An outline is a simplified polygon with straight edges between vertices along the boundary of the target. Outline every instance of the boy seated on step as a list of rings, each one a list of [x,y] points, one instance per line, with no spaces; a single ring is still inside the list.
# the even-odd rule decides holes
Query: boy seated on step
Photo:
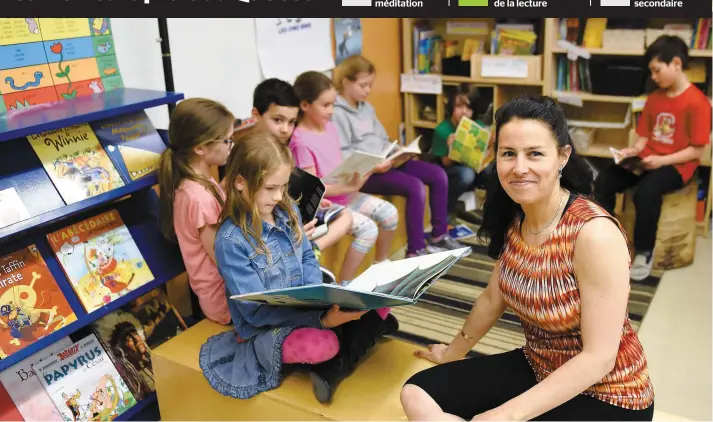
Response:
[[[454,161],[448,157],[450,148],[454,141],[456,129],[463,117],[473,119],[481,125],[488,126],[492,119],[492,110],[489,99],[477,95],[464,85],[459,88],[448,100],[446,106],[446,119],[438,124],[434,132],[431,148],[431,154],[439,165],[443,167],[448,177],[448,211],[449,215],[455,214],[459,217],[474,224],[479,224],[483,221],[473,214],[460,212],[456,208],[459,196],[467,192],[471,192],[477,187],[484,187],[490,168],[478,173],[472,168]]]
[[[284,144],[288,145],[298,120],[300,102],[292,85],[277,78],[270,78],[257,85],[253,94],[253,102],[252,117],[257,121],[254,127],[234,136],[234,141],[238,142],[249,131],[264,131],[273,134]],[[312,244],[318,259],[320,255],[319,251],[335,244],[345,235],[351,231],[352,214],[346,209],[329,222],[329,229],[327,233],[316,239],[312,239],[316,223],[316,219],[311,222],[303,222],[306,235]],[[326,208],[331,206],[331,202],[326,199],[322,201],[321,206]]]
[[[637,127],[638,138],[633,146],[623,149],[617,154],[621,160],[631,157],[640,157],[641,171],[636,173],[620,165],[614,165],[602,171],[595,181],[595,197],[600,204],[613,214],[616,194],[635,186],[633,200],[636,211],[634,234],[634,246],[636,254],[633,262],[630,275],[633,280],[640,281],[646,279],[651,273],[656,234],[664,195],[682,187],[692,178],[699,164],[702,153],[709,141],[711,130],[711,105],[705,94],[690,82],[684,72],[689,62],[688,45],[678,36],[663,35],[651,44],[645,53],[645,59],[651,72],[652,79],[659,88],[649,95]]]

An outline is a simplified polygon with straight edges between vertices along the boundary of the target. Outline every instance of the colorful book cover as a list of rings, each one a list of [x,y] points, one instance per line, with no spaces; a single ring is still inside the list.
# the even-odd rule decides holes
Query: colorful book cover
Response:
[[[69,347],[73,342],[69,337],[65,337],[0,373],[0,380],[7,390],[12,400],[24,419],[30,421],[63,421],[64,419],[49,396],[45,391],[33,368],[54,354]]]
[[[459,123],[455,133],[455,139],[450,149],[448,157],[454,161],[467,165],[479,172],[484,168],[489,143],[490,133],[485,127],[464,116]]]
[[[49,176],[67,204],[71,204],[112,190],[124,186],[124,182],[88,124],[81,124],[60,129],[44,132],[27,137]]]
[[[109,155],[117,169],[121,172],[127,182],[136,180],[152,173],[157,169],[160,155],[167,147],[154,127],[145,111],[140,111],[133,114],[125,115],[91,123],[93,129],[100,142]]]
[[[111,421],[136,404],[136,400],[129,390],[94,334],[93,333],[33,367],[46,391],[63,417],[64,421]]]
[[[88,313],[101,307],[153,280],[153,275],[117,210],[110,210],[47,235],[50,245],[76,293]]]
[[[65,204],[35,154],[32,148],[25,138],[22,138],[0,143],[0,228],[9,226],[41,214],[63,207]]]
[[[137,400],[141,400],[148,394],[155,391],[154,377],[151,360],[151,350],[159,346],[185,329],[185,325],[180,317],[170,304],[162,290],[156,289],[131,303],[95,322],[93,328],[104,348],[109,354],[122,377]]]
[[[3,359],[63,327],[78,319],[66,300],[36,246],[30,245],[23,249],[0,258],[0,359]]]

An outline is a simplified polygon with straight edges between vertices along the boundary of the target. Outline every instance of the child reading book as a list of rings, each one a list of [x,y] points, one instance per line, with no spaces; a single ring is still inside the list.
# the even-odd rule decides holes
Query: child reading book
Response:
[[[299,111],[299,101],[292,85],[277,78],[270,78],[258,84],[254,90],[252,115],[256,122],[254,128],[235,135],[236,142],[243,137],[255,131],[262,131],[270,133],[285,144],[289,143],[297,122]],[[316,220],[303,222],[308,239],[311,240],[316,253],[336,243],[351,230],[352,217],[350,212],[342,212],[329,224],[329,232],[317,238],[313,238],[317,224]],[[329,208],[329,201],[325,201],[320,206]]]
[[[711,105],[705,94],[690,82],[684,72],[689,60],[687,44],[677,36],[665,35],[660,37],[649,46],[645,54],[652,78],[660,89],[649,95],[637,127],[638,139],[633,146],[617,151],[615,159],[622,162],[603,170],[595,180],[595,193],[597,200],[612,214],[614,209],[616,194],[636,185],[633,201],[636,211],[634,242],[635,255],[631,270],[631,278],[640,282],[650,275],[653,264],[653,253],[664,194],[680,188],[692,178],[700,162],[700,157],[709,141],[711,130]],[[626,159],[636,156],[642,159],[637,163]]]
[[[377,166],[361,190],[366,193],[405,196],[407,201],[406,216],[406,224],[408,237],[407,256],[411,257],[446,250],[458,249],[464,246],[448,236],[447,204],[448,180],[443,169],[436,165],[422,161],[412,159],[397,168],[392,168],[389,161]],[[334,81],[339,93],[336,101],[333,119],[339,131],[339,135],[342,145],[342,155],[345,159],[354,151],[359,150],[379,154],[390,143],[385,129],[377,117],[374,107],[366,101],[375,78],[375,66],[365,58],[357,55],[345,59],[334,69]],[[427,246],[424,234],[424,220],[426,193],[426,186],[430,187],[428,192],[431,216],[432,232]]]
[[[331,120],[337,95],[336,90],[331,80],[321,72],[309,71],[297,76],[294,87],[300,101],[300,121],[294,132],[289,146],[295,158],[296,165],[304,170],[321,178],[325,177],[341,163],[340,142],[337,128]],[[398,211],[391,203],[359,191],[365,181],[359,174],[355,174],[347,184],[326,184],[326,197],[334,203],[346,206],[352,211],[351,233],[354,239],[342,263],[338,282],[353,280],[360,264],[370,249],[376,244],[376,263],[386,261],[389,255],[398,221]]]
[[[315,396],[321,402],[329,402],[338,383],[347,376],[378,337],[388,332],[390,319],[374,311],[346,312],[336,307],[325,310],[278,307],[230,299],[229,306],[235,332],[228,331],[212,337],[202,346],[199,361],[205,377],[213,388],[224,395],[245,399],[278,386],[286,371],[306,365],[311,375]],[[226,204],[221,215],[222,223],[217,235],[215,246],[217,265],[226,283],[226,294],[231,296],[280,288],[323,283],[321,271],[303,231],[298,209],[285,191],[295,163],[288,148],[272,135],[264,132],[254,132],[237,142],[226,167]]]
[[[485,172],[478,173],[472,167],[453,161],[449,156],[449,151],[455,139],[456,128],[463,117],[470,118],[475,114],[477,123],[485,127],[485,123],[480,118],[487,117],[486,113],[489,109],[489,101],[485,98],[470,94],[466,87],[462,87],[450,97],[446,105],[446,112],[449,118],[439,123],[434,132],[431,148],[431,153],[437,160],[438,164],[443,167],[448,177],[448,214],[454,213],[458,199],[463,194],[469,191],[473,191],[477,186],[484,186]],[[471,215],[460,214],[465,220],[474,220]],[[479,224],[480,220],[472,222]]]
[[[161,155],[159,167],[160,207],[161,228],[165,236],[178,242],[189,279],[190,286],[198,298],[201,309],[207,318],[222,324],[229,324],[230,318],[223,281],[215,264],[214,244],[218,221],[225,199],[223,189],[211,174],[211,166],[220,166],[225,164],[231,149],[234,117],[223,105],[208,99],[192,98],[179,103],[171,115],[169,126],[170,145]]]

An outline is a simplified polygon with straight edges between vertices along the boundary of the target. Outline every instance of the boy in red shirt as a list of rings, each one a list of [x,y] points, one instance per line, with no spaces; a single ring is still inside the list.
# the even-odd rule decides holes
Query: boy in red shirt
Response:
[[[620,159],[636,156],[640,157],[643,173],[637,175],[621,166],[615,165],[601,172],[595,182],[595,197],[611,214],[615,205],[615,194],[636,185],[633,201],[636,209],[636,219],[634,231],[634,245],[636,253],[631,270],[631,279],[640,281],[650,276],[658,222],[664,194],[679,189],[692,178],[699,164],[701,155],[709,140],[711,129],[711,104],[703,92],[689,82],[684,72],[689,60],[688,47],[682,39],[676,36],[665,35],[658,38],[647,50],[645,55],[653,80],[661,88],[649,95],[637,128],[638,139],[632,147],[621,150]]]

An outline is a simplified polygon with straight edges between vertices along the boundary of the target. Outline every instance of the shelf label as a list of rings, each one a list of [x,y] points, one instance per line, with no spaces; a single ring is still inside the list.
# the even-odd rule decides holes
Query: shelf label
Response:
[[[506,78],[527,78],[529,70],[527,60],[513,56],[503,56],[499,57],[483,56],[481,66],[481,77]]]
[[[442,80],[441,75],[431,74],[401,74],[401,92],[404,93],[429,94],[438,95],[442,94]]]
[[[562,103],[578,107],[583,107],[583,100],[581,96],[574,94],[562,91],[555,91],[555,95],[558,101]]]
[[[647,100],[647,96],[641,96],[643,97],[638,97],[633,100],[632,103],[631,108],[633,112],[639,112],[643,111],[645,105]]]

